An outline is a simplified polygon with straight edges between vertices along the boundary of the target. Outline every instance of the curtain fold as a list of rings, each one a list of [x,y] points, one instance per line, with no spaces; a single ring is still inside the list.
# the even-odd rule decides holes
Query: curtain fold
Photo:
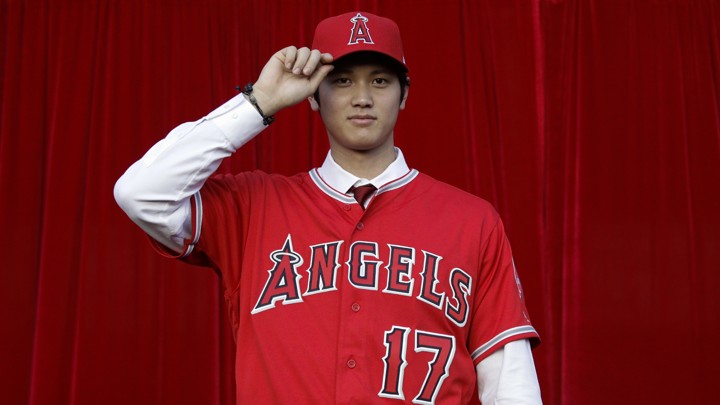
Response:
[[[402,112],[394,135],[412,167],[489,200],[503,217],[526,293],[530,314],[544,341],[534,352],[545,403],[566,405],[614,402],[638,404],[713,403],[720,351],[712,338],[720,329],[720,214],[716,203],[720,177],[720,4],[713,0],[563,0],[349,1],[313,0],[309,2],[202,0],[165,1],[0,0],[0,249],[3,254],[0,275],[0,402],[11,404],[232,404],[234,400],[234,348],[220,283],[214,272],[161,258],[114,203],[111,187],[124,170],[175,125],[199,118],[237,93],[234,88],[256,78],[268,57],[289,44],[308,45],[318,20],[356,8],[392,17],[401,26],[412,83],[406,110]],[[304,104],[278,114],[277,123],[222,164],[220,171],[260,170],[290,174],[321,164],[329,147],[320,118]]]

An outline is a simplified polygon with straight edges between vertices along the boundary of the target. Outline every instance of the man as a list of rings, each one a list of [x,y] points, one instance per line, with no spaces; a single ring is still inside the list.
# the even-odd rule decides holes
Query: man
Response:
[[[529,341],[538,337],[529,320],[502,223],[489,203],[408,168],[401,151],[394,147],[393,130],[400,110],[405,109],[409,83],[398,26],[390,20],[363,12],[354,12],[323,20],[317,27],[312,49],[289,47],[277,52],[266,64],[254,85],[199,121],[179,125],[127,171],[115,186],[118,205],[170,255],[213,268],[221,272],[237,344],[236,373],[238,404],[418,403],[423,404],[541,404]],[[322,167],[290,177],[267,174],[258,171],[209,178],[223,160],[269,125],[277,112],[305,99],[323,117],[331,149]]]

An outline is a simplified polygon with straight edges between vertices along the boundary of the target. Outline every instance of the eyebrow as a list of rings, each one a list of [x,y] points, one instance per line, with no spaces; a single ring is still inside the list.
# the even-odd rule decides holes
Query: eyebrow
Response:
[[[345,74],[351,74],[352,72],[352,68],[348,67],[337,67],[330,72],[330,75]],[[383,67],[378,67],[380,68],[375,69],[370,72],[371,75],[384,74],[392,74],[393,72],[391,69]]]

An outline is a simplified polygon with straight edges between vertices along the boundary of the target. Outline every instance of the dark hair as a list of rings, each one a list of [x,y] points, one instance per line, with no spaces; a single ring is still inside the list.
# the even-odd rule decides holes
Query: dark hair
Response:
[[[368,51],[360,51],[344,56],[333,62],[336,67],[345,66],[351,66],[365,64],[375,64],[388,67],[397,75],[400,86],[400,104],[405,97],[406,89],[410,84],[410,79],[407,73],[406,67],[391,57],[376,52]],[[320,105],[319,92],[318,88],[313,96],[318,105]]]

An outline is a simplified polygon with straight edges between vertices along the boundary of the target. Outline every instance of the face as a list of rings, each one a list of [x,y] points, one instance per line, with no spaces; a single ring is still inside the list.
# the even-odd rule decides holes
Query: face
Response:
[[[381,64],[376,63],[362,64],[354,63],[352,64],[338,64],[332,72],[324,79],[318,90],[320,103],[311,98],[310,101],[312,109],[320,113],[328,133],[331,147],[335,153],[365,153],[386,152],[393,149],[393,131],[399,111],[404,109],[407,96],[407,88],[404,97],[400,101],[401,89],[397,74],[391,69]]]

